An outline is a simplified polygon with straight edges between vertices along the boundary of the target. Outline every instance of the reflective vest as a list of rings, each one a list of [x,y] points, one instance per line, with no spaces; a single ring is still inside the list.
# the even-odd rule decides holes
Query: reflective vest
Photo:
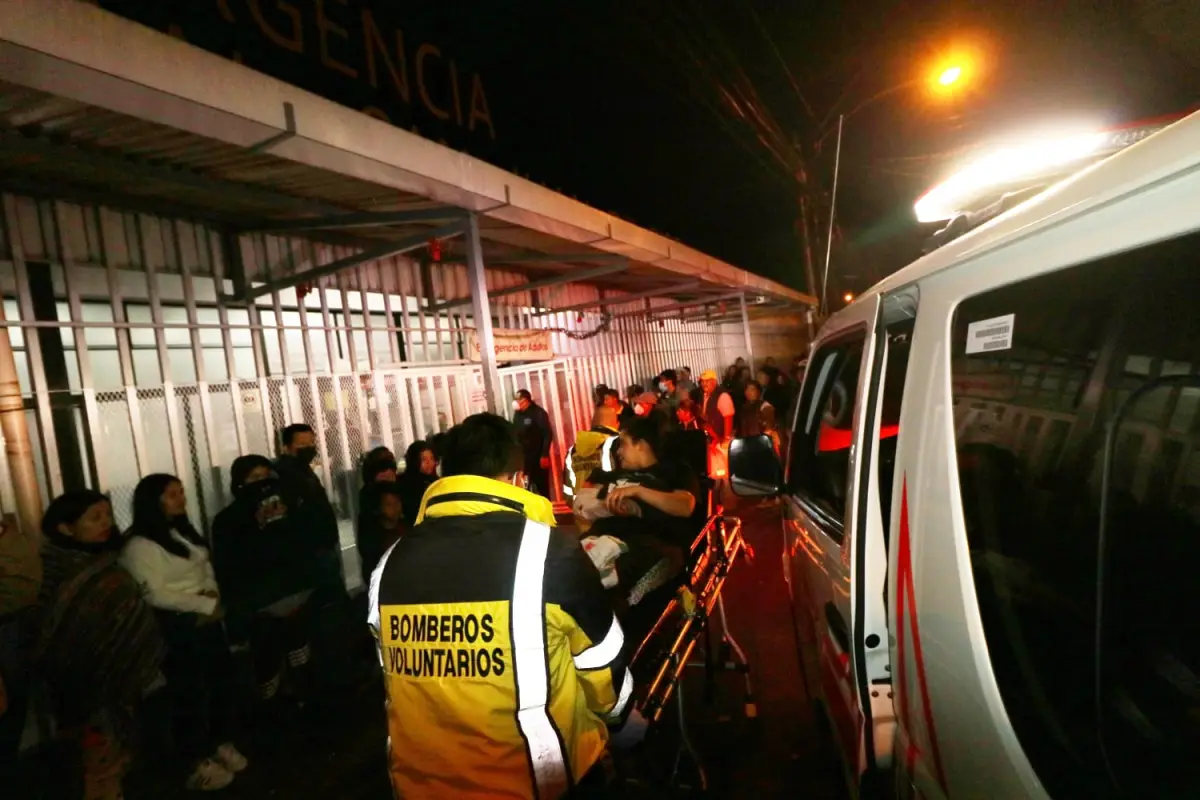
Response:
[[[607,746],[609,724],[618,725],[628,713],[633,684],[623,656],[624,636],[594,567],[575,536],[556,531],[550,501],[509,484],[474,476],[455,476],[436,481],[425,494],[416,526],[389,550],[372,575],[369,590],[370,624],[378,639],[387,696],[391,779],[396,796],[407,798],[557,798],[566,794],[600,760]]]
[[[579,433],[565,460],[563,492],[566,497],[573,498],[579,482],[586,481],[594,470],[614,471],[616,463],[616,449],[619,439],[618,431],[605,427],[599,427]]]

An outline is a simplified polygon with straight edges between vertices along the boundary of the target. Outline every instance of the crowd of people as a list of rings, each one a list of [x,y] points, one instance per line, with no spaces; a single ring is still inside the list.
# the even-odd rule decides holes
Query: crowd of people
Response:
[[[184,484],[173,475],[147,475],[135,487],[130,528],[117,530],[109,496],[90,490],[68,492],[52,500],[42,517],[40,547],[30,547],[35,538],[9,528],[0,533],[0,782],[14,786],[22,737],[42,695],[49,703],[35,714],[52,719],[55,742],[71,753],[73,779],[59,777],[65,797],[119,798],[144,707],[152,697],[166,702],[170,750],[183,768],[179,781],[194,790],[217,790],[229,785],[249,763],[239,747],[239,721],[247,718],[294,719],[315,699],[312,657],[315,614],[347,601],[336,511],[312,467],[317,454],[313,429],[298,423],[281,430],[277,458],[254,454],[238,457],[230,467],[231,502],[215,516],[208,537],[189,518]],[[357,536],[366,574],[413,519],[435,470],[431,443],[417,442],[408,449],[406,471],[399,472],[393,455],[380,447],[365,458]],[[256,688],[258,709],[245,708],[249,674]]]
[[[576,512],[576,529],[560,529],[549,501],[552,433],[548,415],[525,390],[514,397],[513,421],[477,414],[445,433],[407,447],[402,469],[394,454],[381,446],[363,456],[355,538],[388,694],[393,784],[405,796],[488,796],[494,786],[510,786],[516,794],[551,796],[592,783],[609,737],[637,739],[637,716],[629,704],[628,645],[619,620],[632,625],[630,612],[681,573],[710,464],[689,463],[669,437],[699,433],[711,449],[738,435],[769,434],[778,440],[777,419],[794,401],[795,382],[767,359],[756,376],[740,358],[720,380],[712,371],[666,370],[654,380],[656,391],[631,386],[625,397],[599,385],[592,430],[580,434],[564,466],[570,497],[591,496],[592,512]],[[33,697],[44,691],[59,738],[73,741],[82,797],[120,798],[142,706],[150,696],[167,699],[171,746],[182,767],[180,781],[195,791],[225,788],[250,764],[239,746],[245,670],[252,672],[261,716],[301,708],[313,697],[313,612],[347,599],[335,508],[311,465],[318,454],[313,429],[297,423],[280,432],[278,457],[253,454],[236,458],[229,471],[232,501],[214,519],[208,537],[190,521],[183,483],[175,475],[146,475],[135,488],[129,530],[117,530],[109,497],[96,491],[72,491],[52,500],[43,517],[39,549],[21,532],[0,530],[0,762],[10,779]],[[435,672],[490,677],[490,690],[419,680]],[[544,656],[548,687],[520,682],[531,648]],[[493,715],[496,703],[518,709],[512,732]],[[544,768],[524,749],[547,730]],[[536,615],[538,624],[523,630],[517,613]],[[536,572],[541,594],[522,594]]]

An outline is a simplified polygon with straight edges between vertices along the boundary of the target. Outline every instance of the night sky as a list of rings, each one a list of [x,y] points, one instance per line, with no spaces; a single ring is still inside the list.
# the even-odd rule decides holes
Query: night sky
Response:
[[[1147,9],[1168,7],[1174,0],[1111,2],[1068,0],[791,2],[780,0],[612,0],[580,4],[539,0],[439,3],[368,0],[203,0],[175,5],[151,0],[100,0],[103,6],[204,47],[356,108],[376,107],[391,120],[735,264],[805,290],[796,228],[798,185],[724,94],[748,98],[786,141],[814,143],[833,108],[845,111],[882,90],[924,75],[941,55],[962,47],[978,53],[979,71],[954,102],[933,102],[917,88],[897,92],[857,112],[846,125],[838,206],[840,226],[830,292],[859,291],[915,257],[926,234],[913,220],[912,202],[945,172],[951,152],[1005,133],[1060,123],[1111,125],[1182,110],[1196,104],[1198,64],[1186,64],[1189,36],[1175,52],[1162,34],[1180,26],[1146,25]],[[409,99],[401,101],[369,36],[394,50],[397,29],[403,40]],[[807,163],[811,185],[822,191],[830,185],[833,137]],[[429,104],[418,98],[416,52],[423,43],[438,49],[424,61]],[[454,59],[457,84],[448,79],[448,59]],[[428,105],[452,111],[438,120]],[[486,104],[472,93],[476,76]]]

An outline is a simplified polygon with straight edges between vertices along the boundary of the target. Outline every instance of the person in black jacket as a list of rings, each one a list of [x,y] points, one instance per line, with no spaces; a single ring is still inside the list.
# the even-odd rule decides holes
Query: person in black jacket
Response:
[[[369,586],[371,575],[387,551],[403,536],[406,529],[403,517],[402,490],[399,484],[394,482],[379,482],[371,486],[372,490],[364,499],[369,504],[361,508],[359,526],[356,532],[356,544],[361,560],[361,570],[365,586]]]
[[[282,486],[266,456],[249,455],[236,458],[231,468],[232,503],[216,515],[213,525],[213,564],[226,610],[226,630],[232,642],[249,642],[260,699],[270,701],[278,697],[286,674],[293,690],[303,700],[311,683],[308,666],[310,651],[308,639],[309,607],[317,566],[316,553],[301,531],[300,521],[288,507]]]
[[[549,491],[550,447],[553,440],[549,416],[545,409],[533,402],[530,392],[523,389],[516,392],[514,421],[523,453],[523,471],[529,482],[530,490],[544,497],[550,497]]]
[[[356,548],[360,557],[360,573],[365,586],[369,580],[371,568],[383,551],[376,551],[369,536],[364,540],[364,534],[373,524],[373,520],[379,501],[379,491],[383,486],[394,485],[398,479],[398,468],[395,457],[389,449],[381,446],[373,449],[362,457],[361,472],[363,483],[358,495],[358,509],[355,527],[355,536]]]
[[[403,518],[406,526],[410,528],[415,526],[422,500],[426,491],[437,479],[437,458],[431,443],[419,440],[410,445],[405,454],[405,470],[397,479],[403,508]]]
[[[319,575],[313,588],[324,594],[335,596],[345,593],[337,515],[323,485],[311,466],[318,454],[314,431],[308,424],[296,423],[281,430],[281,453],[274,465],[289,512],[298,518],[297,534],[306,541],[303,547],[312,549],[320,566]]]

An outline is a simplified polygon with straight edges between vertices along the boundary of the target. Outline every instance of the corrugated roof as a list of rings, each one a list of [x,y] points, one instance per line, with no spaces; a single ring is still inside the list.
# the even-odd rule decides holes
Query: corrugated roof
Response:
[[[68,188],[239,225],[253,225],[352,212],[427,211],[422,220],[354,229],[352,234],[322,234],[362,245],[417,236],[439,226],[436,209],[478,211],[486,259],[494,263],[527,255],[570,256],[558,264],[545,261],[523,269],[543,273],[588,266],[590,256],[627,256],[630,270],[591,281],[617,290],[672,285],[686,277],[714,290],[740,289],[775,299],[814,304],[809,296],[740,269],[500,169],[93,7],[73,0],[0,1],[0,172],[11,189]]]

